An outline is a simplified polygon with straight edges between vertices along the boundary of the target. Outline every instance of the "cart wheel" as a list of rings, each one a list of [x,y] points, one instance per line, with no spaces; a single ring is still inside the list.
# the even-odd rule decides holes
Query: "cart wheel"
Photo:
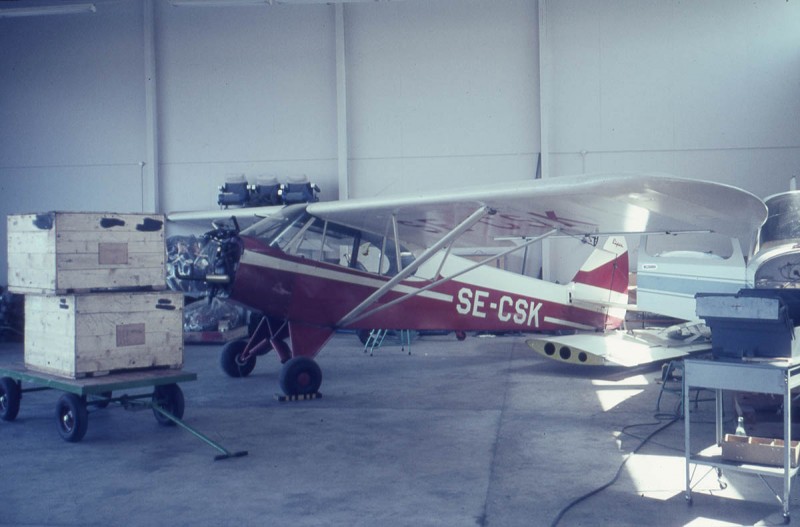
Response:
[[[248,341],[245,339],[228,342],[225,344],[222,350],[220,358],[220,365],[222,369],[228,376],[236,378],[248,376],[254,369],[256,362],[256,355],[251,356],[247,361],[242,362],[240,358],[242,353],[246,347]]]
[[[64,440],[68,442],[79,442],[84,436],[88,427],[88,414],[85,401],[75,394],[69,393],[65,393],[59,399],[56,406],[56,415],[58,423],[58,429],[59,433]]]
[[[155,387],[152,400],[154,406],[158,406],[171,414],[179,420],[183,417],[185,405],[184,398],[182,391],[177,384],[169,384]],[[159,424],[165,426],[170,426],[176,424],[159,412],[154,407],[153,412],[156,419]]]
[[[10,377],[4,377],[0,379],[0,419],[7,421],[12,421],[17,417],[20,405],[21,393],[19,384]]]

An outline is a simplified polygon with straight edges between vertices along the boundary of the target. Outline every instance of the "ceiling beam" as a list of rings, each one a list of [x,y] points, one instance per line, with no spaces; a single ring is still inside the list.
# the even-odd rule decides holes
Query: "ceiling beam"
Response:
[[[14,8],[4,8],[0,9],[0,18],[12,18],[38,16],[61,15],[96,12],[96,6],[92,3],[86,3],[82,4],[69,4],[47,5],[26,7]]]

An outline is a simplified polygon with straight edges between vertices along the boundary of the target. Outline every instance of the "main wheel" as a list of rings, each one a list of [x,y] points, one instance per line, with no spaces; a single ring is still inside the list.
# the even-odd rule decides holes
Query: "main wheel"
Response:
[[[301,356],[292,358],[284,364],[280,374],[280,384],[281,388],[285,394],[290,396],[297,395],[308,395],[318,392],[322,379],[321,369],[313,359]]]
[[[82,398],[72,393],[65,393],[59,399],[56,406],[56,414],[59,434],[66,442],[79,442],[84,436],[88,427],[88,414],[85,402]]]
[[[247,345],[247,340],[242,339],[229,342],[224,345],[220,357],[220,365],[223,371],[228,375],[235,378],[248,376],[254,369],[256,362],[256,356],[252,355],[247,361],[241,361],[241,355]]]
[[[21,393],[19,385],[12,378],[4,377],[0,379],[0,419],[7,421],[12,421],[17,417],[20,405]]]
[[[152,399],[153,404],[163,409],[180,420],[183,416],[185,407],[185,401],[181,388],[176,384],[168,384],[155,387]],[[155,417],[159,424],[167,427],[176,424],[154,408],[153,411]]]

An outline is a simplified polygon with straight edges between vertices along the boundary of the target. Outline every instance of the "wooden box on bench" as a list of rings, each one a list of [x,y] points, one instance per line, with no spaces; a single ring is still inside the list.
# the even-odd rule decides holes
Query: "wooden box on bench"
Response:
[[[7,219],[8,247],[8,290],[20,294],[62,294],[72,292],[124,289],[160,290],[165,288],[165,239],[163,215],[74,212],[52,212],[43,214],[9,215]]]
[[[26,368],[72,378],[105,374],[115,371],[159,367],[181,368],[183,360],[183,296],[181,292],[157,291],[153,292],[111,292],[62,295],[27,295],[25,299],[25,333],[24,356]]]

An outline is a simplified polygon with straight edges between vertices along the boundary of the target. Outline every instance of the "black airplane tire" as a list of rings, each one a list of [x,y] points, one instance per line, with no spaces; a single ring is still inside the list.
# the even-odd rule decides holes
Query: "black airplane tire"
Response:
[[[228,376],[236,378],[248,376],[252,372],[255,367],[257,357],[253,354],[247,361],[243,362],[240,359],[241,354],[247,346],[247,339],[241,339],[226,343],[223,347],[220,357],[220,365],[222,369]]]
[[[289,396],[306,395],[317,393],[321,385],[322,379],[322,373],[318,364],[311,358],[299,356],[291,359],[285,363],[280,372],[280,385],[285,395]]]
[[[160,425],[165,426],[172,426],[177,424],[154,408],[158,406],[178,419],[183,418],[185,407],[185,400],[181,388],[175,383],[164,385],[156,386],[152,395],[153,413],[155,418]]]
[[[19,386],[16,381],[9,377],[0,378],[0,419],[7,421],[13,421],[17,417],[20,405],[21,393]]]
[[[88,428],[88,413],[86,405],[83,399],[75,394],[71,393],[65,393],[58,399],[56,407],[56,412],[58,431],[63,440],[70,442],[78,442],[82,440],[85,435]]]

